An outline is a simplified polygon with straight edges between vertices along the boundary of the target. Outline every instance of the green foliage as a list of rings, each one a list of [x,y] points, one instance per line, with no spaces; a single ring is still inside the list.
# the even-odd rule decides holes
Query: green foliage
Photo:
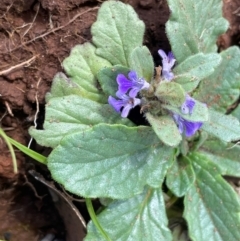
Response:
[[[156,189],[146,188],[142,193],[131,198],[130,199],[115,201],[108,206],[98,217],[99,221],[102,225],[103,229],[107,232],[111,239],[115,241],[126,240],[133,241],[158,240],[171,241],[172,237],[171,233],[167,226],[168,221],[165,212],[165,208],[163,196],[161,189]],[[105,240],[100,234],[98,230],[95,227],[91,221],[88,226],[88,234],[84,241],[90,241],[94,240],[103,241]]]
[[[165,103],[170,105],[174,107],[179,107],[184,103],[186,94],[182,86],[181,85],[174,82],[162,82],[157,86],[155,94],[157,98]]]
[[[74,83],[71,79],[66,77],[65,74],[61,73],[57,73],[54,77],[51,88],[51,92],[48,92],[45,97],[47,103],[51,98],[59,97],[63,97],[69,95],[75,95],[84,96],[84,92],[83,90],[78,84]]]
[[[7,136],[2,128],[0,128],[0,138],[2,138],[5,142],[11,155],[12,159],[13,168],[13,172],[16,173],[18,172],[18,168],[17,163],[15,152],[13,148],[12,144],[9,137]]]
[[[98,83],[96,77],[97,72],[102,68],[111,66],[111,64],[106,60],[96,55],[95,52],[96,48],[90,43],[86,43],[84,44],[75,46],[71,51],[70,56],[63,61],[63,65],[64,69],[73,82],[77,84],[81,90],[81,96],[102,103],[106,103],[107,98],[104,94],[99,91]]]
[[[201,80],[207,77],[214,72],[214,69],[219,65],[221,61],[221,57],[217,54],[208,54],[198,53],[187,58],[174,69],[176,83],[177,83],[181,84],[185,91],[190,92],[194,90],[198,85]]]
[[[65,187],[69,191],[78,195],[86,197],[96,197],[127,198],[142,192],[144,186],[147,184],[155,188],[161,187],[165,175],[173,157],[173,149],[164,146],[158,139],[150,127],[127,127],[123,125],[115,125],[101,124],[85,131],[75,132],[70,135],[65,136],[60,143],[52,152],[48,158],[48,167],[51,172],[54,179]],[[81,175],[78,174],[80,169]]]
[[[209,112],[209,121],[205,123],[204,124],[202,128],[204,130],[210,134],[224,141],[228,142],[235,141],[240,139],[240,124],[238,120],[234,117],[230,115],[225,115],[216,111],[210,109]]]
[[[129,67],[129,58],[133,50],[137,47],[141,46],[143,41],[144,29],[145,31],[144,23],[140,20],[135,12],[132,7],[123,3],[116,1],[108,1],[103,3],[98,13],[97,21],[92,25],[91,32],[93,36],[92,41],[97,47],[96,53],[100,56],[104,58],[114,65],[118,65],[118,64]]]
[[[176,146],[181,142],[182,138],[174,121],[171,117],[167,116],[162,116],[156,117],[149,113],[146,114],[147,120],[148,120],[159,139],[165,144],[172,147]]]
[[[103,92],[108,95],[115,96],[116,90],[117,92],[118,87],[116,79],[118,74],[124,74],[127,78],[127,75],[130,70],[131,69],[118,65],[115,66],[106,68],[105,68],[99,71],[97,75],[98,81],[100,82]]]
[[[178,62],[181,63],[186,59],[191,56],[198,53],[207,53],[216,52],[217,48],[216,44],[218,36],[222,34],[226,31],[228,27],[228,23],[222,16],[222,1],[218,0],[168,0],[169,7],[171,12],[170,18],[166,25],[166,29],[168,37],[169,38],[172,50]]]
[[[31,127],[29,131],[30,135],[34,137],[37,141],[41,145],[53,148],[57,146],[62,138],[66,135],[70,135],[76,132],[88,130],[90,128],[94,125],[101,123],[116,123],[125,124],[130,126],[134,125],[127,119],[122,119],[109,105],[105,104],[101,104],[91,100],[74,95],[70,95],[63,97],[58,97],[50,99],[46,106],[46,111],[44,125],[44,130],[38,130],[33,127]]]
[[[177,108],[173,106],[169,105],[163,105],[163,107],[173,112],[178,114],[184,118],[184,119],[195,122],[199,121],[204,122],[208,121],[209,119],[209,113],[208,109],[206,105],[200,102],[196,101],[195,104],[194,110],[192,114],[191,115],[182,113],[180,108]]]
[[[205,156],[198,153],[194,153],[188,156],[191,159],[193,168],[196,175],[196,180],[187,193],[184,200],[185,207],[184,212],[184,216],[188,223],[189,227],[189,235],[194,240],[201,241],[212,240],[225,241],[227,240],[236,241],[240,240],[240,234],[239,230],[240,226],[240,218],[239,214],[240,210],[240,205],[239,198],[231,186],[221,177],[217,166],[212,163]]]
[[[238,105],[231,113],[231,115],[235,117],[239,120],[240,120],[240,105]]]
[[[187,191],[195,181],[195,174],[192,167],[190,162],[189,161],[186,157],[184,157],[177,161],[174,161],[173,164],[168,171],[166,183],[168,187],[177,197],[181,197],[186,194]]]
[[[203,80],[202,81],[199,87],[194,95],[194,97],[203,102],[207,104],[216,110],[221,111],[219,112],[225,113],[227,108],[233,104],[239,98],[240,92],[240,63],[239,59],[240,55],[240,51],[238,47],[234,46],[226,50],[221,53],[222,61],[220,65],[219,65],[214,73]]]
[[[200,151],[203,155],[216,165],[217,165],[220,170],[220,174],[224,175],[240,177],[240,147],[237,145],[233,143],[228,143],[215,139],[209,139],[201,146]]]
[[[154,72],[154,66],[153,59],[150,52],[146,46],[140,46],[142,47],[137,47],[132,51],[130,56],[129,59],[129,63],[130,69],[135,70],[137,73],[139,77],[143,77],[144,78],[149,82],[152,80]]]
[[[238,119],[230,115],[224,115],[229,107],[239,98],[239,67],[240,51],[236,46],[217,54],[216,38],[226,30],[227,24],[221,13],[221,0],[168,0],[171,11],[171,15],[166,27],[174,55],[177,60],[176,66],[173,70],[174,77],[171,81],[163,80],[161,73],[154,74],[154,64],[150,53],[146,46],[142,46],[144,31],[144,25],[130,6],[118,1],[107,1],[102,4],[95,22],[91,28],[93,44],[88,43],[74,47],[70,55],[63,63],[67,76],[59,72],[54,78],[51,90],[46,97],[47,102],[44,126],[44,130],[30,129],[30,134],[42,145],[54,148],[47,160],[47,165],[54,179],[67,190],[77,195],[85,197],[93,222],[89,222],[86,240],[152,241],[189,240],[184,230],[178,226],[171,227],[173,235],[169,229],[165,208],[165,200],[170,221],[183,216],[181,209],[178,213],[173,207],[177,197],[184,197],[184,216],[189,228],[189,235],[192,241],[239,241],[240,210],[239,199],[233,189],[221,176],[226,175],[240,177],[240,163],[239,159],[240,149],[237,143],[228,143],[240,140],[240,125]],[[135,101],[140,101],[141,124],[146,120],[148,126],[135,126],[130,120],[122,118],[107,102],[110,95],[114,97],[119,87],[116,79],[119,73],[128,77],[129,71],[137,71],[138,77],[147,79],[150,89],[138,92],[137,99],[127,98],[118,102],[119,106],[113,108],[121,111],[122,106],[133,106]],[[191,126],[195,122],[204,123],[199,132],[191,138],[187,138],[179,132],[180,127]],[[89,198],[100,198],[105,201],[106,208],[96,217]],[[191,114],[183,114],[182,105],[186,103],[186,95],[194,96],[194,107]],[[169,201],[161,186],[166,179],[164,189],[174,194]],[[184,122],[174,123],[173,113],[180,115]],[[136,80],[134,87],[141,89],[141,81]],[[232,113],[239,118],[239,107]],[[133,119],[137,124],[139,120],[136,114]],[[40,162],[42,156],[36,156]]]

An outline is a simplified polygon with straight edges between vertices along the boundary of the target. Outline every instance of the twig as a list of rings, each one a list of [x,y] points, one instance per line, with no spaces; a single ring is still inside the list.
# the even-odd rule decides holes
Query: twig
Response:
[[[41,78],[39,78],[39,79],[36,86],[35,101],[36,99],[36,111],[34,117],[34,126],[36,129],[37,125],[37,119],[39,111],[39,107],[38,92],[38,88],[41,81]],[[30,142],[29,140],[28,148],[30,148],[33,138],[31,136]]]
[[[0,119],[0,125],[1,123],[1,122],[6,115],[7,115],[7,111],[6,110]],[[1,124],[0,126],[1,128]]]
[[[6,11],[5,12],[1,17],[0,15],[0,18],[5,18],[6,14],[8,13],[10,9],[13,5],[14,1],[12,1],[12,3],[8,6]]]
[[[28,60],[16,65],[11,67],[8,69],[1,71],[0,72],[0,76],[3,75],[4,75],[8,74],[14,70],[15,70],[26,65],[28,65],[33,61],[34,61],[37,56],[34,56]]]
[[[20,45],[14,48],[9,50],[9,52],[11,52],[24,46],[25,45],[26,45],[40,38],[42,38],[50,34],[63,28],[67,26],[73,22],[79,17],[91,11],[98,9],[100,7],[94,7],[94,8],[86,10],[86,11],[76,14],[70,21],[63,25],[53,29],[47,32],[32,39],[23,43]]]
[[[26,185],[26,184],[31,187],[31,188],[33,191],[36,197],[42,200],[46,195],[47,197],[47,194],[43,195],[44,196],[39,196],[33,184],[30,182],[29,181],[26,175],[24,173],[23,177],[24,175],[25,183],[22,185]]]
[[[31,22],[29,27],[28,28],[24,33],[23,36],[20,37],[23,38],[29,31],[32,27],[35,21],[38,14],[40,8],[40,4],[38,4],[36,13],[34,17],[32,22]]]
[[[6,107],[9,114],[10,115],[13,117],[14,117],[14,115],[7,101],[4,101],[4,103]]]

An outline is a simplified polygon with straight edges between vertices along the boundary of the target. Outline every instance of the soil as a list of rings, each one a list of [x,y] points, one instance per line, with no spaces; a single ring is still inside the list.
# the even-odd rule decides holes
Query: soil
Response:
[[[96,17],[97,10],[103,0],[72,0],[68,1],[60,0],[2,0],[0,7],[0,123],[7,135],[27,146],[29,142],[28,128],[33,124],[36,117],[38,126],[42,125],[44,118],[45,93],[50,89],[52,79],[57,72],[63,71],[61,63],[69,54],[71,47],[91,40],[90,28]],[[17,151],[18,174],[13,173],[12,159],[5,143],[0,138],[0,239],[15,241],[16,240],[39,240],[48,234],[53,234],[60,240],[67,239],[63,222],[57,211],[47,188],[30,176],[28,172],[31,168],[45,174],[45,178],[50,177],[45,168],[40,166]],[[146,25],[145,43],[153,54],[156,64],[160,59],[157,54],[157,49],[171,50],[165,32],[165,24],[169,16],[169,11],[166,0],[125,0],[124,2],[132,5]],[[240,45],[240,0],[224,0],[223,13],[230,23],[229,31],[218,39],[218,49],[222,50],[232,45]],[[46,154],[46,149],[39,147],[34,142],[31,147],[41,153]],[[84,206],[80,206],[80,212],[85,213]]]

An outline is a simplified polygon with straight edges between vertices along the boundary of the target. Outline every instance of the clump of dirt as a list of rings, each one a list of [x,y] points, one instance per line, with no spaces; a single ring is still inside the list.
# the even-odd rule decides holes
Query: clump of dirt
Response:
[[[62,0],[57,1],[47,0],[2,0],[0,6],[0,123],[6,134],[23,144],[28,145],[30,138],[27,131],[37,117],[39,126],[43,123],[44,115],[45,93],[50,90],[52,79],[56,73],[63,70],[61,64],[64,58],[68,56],[72,47],[91,40],[90,27],[95,20],[98,8],[103,0],[72,0],[68,1]],[[25,157],[17,150],[17,157],[20,176],[12,173],[13,168],[10,154],[4,141],[0,138],[0,184],[5,183],[0,186],[0,228],[0,237],[9,240],[37,240],[39,236],[39,229],[32,225],[32,219],[46,220],[40,226],[51,225],[45,215],[49,215],[58,219],[58,213],[48,210],[41,209],[35,211],[24,208],[24,204],[31,203],[36,206],[35,194],[31,191],[27,191],[21,179],[26,173],[28,167],[25,163]],[[156,64],[160,64],[157,50],[161,48],[167,51],[171,49],[165,33],[165,24],[170,14],[166,0],[125,0],[124,2],[132,5],[146,25],[146,30],[144,42],[153,54]],[[239,45],[240,35],[239,19],[240,15],[240,2],[236,0],[224,0],[224,16],[230,21],[229,31],[219,39],[219,48],[224,49],[234,44]],[[18,213],[17,204],[24,200],[20,208],[23,216],[28,213],[30,222],[25,223],[18,218],[17,225],[10,215]],[[47,196],[38,201],[40,206],[52,205],[46,191]],[[17,232],[16,225],[27,226],[26,230],[22,229]],[[15,205],[8,204],[12,199]],[[14,235],[7,237],[12,233],[14,228]]]
[[[26,179],[14,183],[11,185],[4,185],[4,188],[0,192],[0,215],[1,219],[0,226],[0,239],[8,241],[21,240],[37,241],[42,239],[47,233],[56,235],[59,238],[64,238],[65,234],[65,228],[51,200],[51,196],[47,195],[47,189],[36,184],[31,180]],[[33,183],[37,186],[38,192],[35,189]],[[3,182],[0,186],[3,187]]]
[[[225,18],[229,21],[229,27],[228,31],[219,38],[219,46],[221,49],[225,49],[233,45],[240,45],[240,1],[238,0],[234,0],[228,1],[230,0],[224,0],[223,3],[223,14]]]

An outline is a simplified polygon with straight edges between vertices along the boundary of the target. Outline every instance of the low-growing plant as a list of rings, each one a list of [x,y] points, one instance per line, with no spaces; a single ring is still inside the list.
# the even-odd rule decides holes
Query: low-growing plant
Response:
[[[172,240],[217,241],[240,241],[240,204],[238,195],[223,176],[240,177],[240,147],[232,142],[240,140],[240,124],[237,118],[229,114],[239,99],[240,76],[240,52],[238,47],[231,47],[218,54],[216,39],[228,29],[228,23],[222,16],[222,0],[168,0],[171,15],[166,25],[166,31],[173,51],[168,53],[161,49],[157,52],[162,59],[162,67],[155,66],[150,52],[143,42],[145,27],[131,6],[117,1],[105,1],[99,10],[97,18],[91,29],[92,41],[73,48],[69,57],[62,62],[66,74],[58,73],[54,78],[50,92],[46,96],[46,112],[43,130],[30,129],[30,133],[41,145],[54,148],[47,158],[47,165],[54,179],[72,193],[87,198],[88,207],[92,208],[89,198],[99,198],[104,208],[88,226],[88,232],[85,240],[134,240],[159,240],[168,241]],[[184,232],[183,217],[188,227],[188,235]],[[238,116],[239,107],[233,113]]]

